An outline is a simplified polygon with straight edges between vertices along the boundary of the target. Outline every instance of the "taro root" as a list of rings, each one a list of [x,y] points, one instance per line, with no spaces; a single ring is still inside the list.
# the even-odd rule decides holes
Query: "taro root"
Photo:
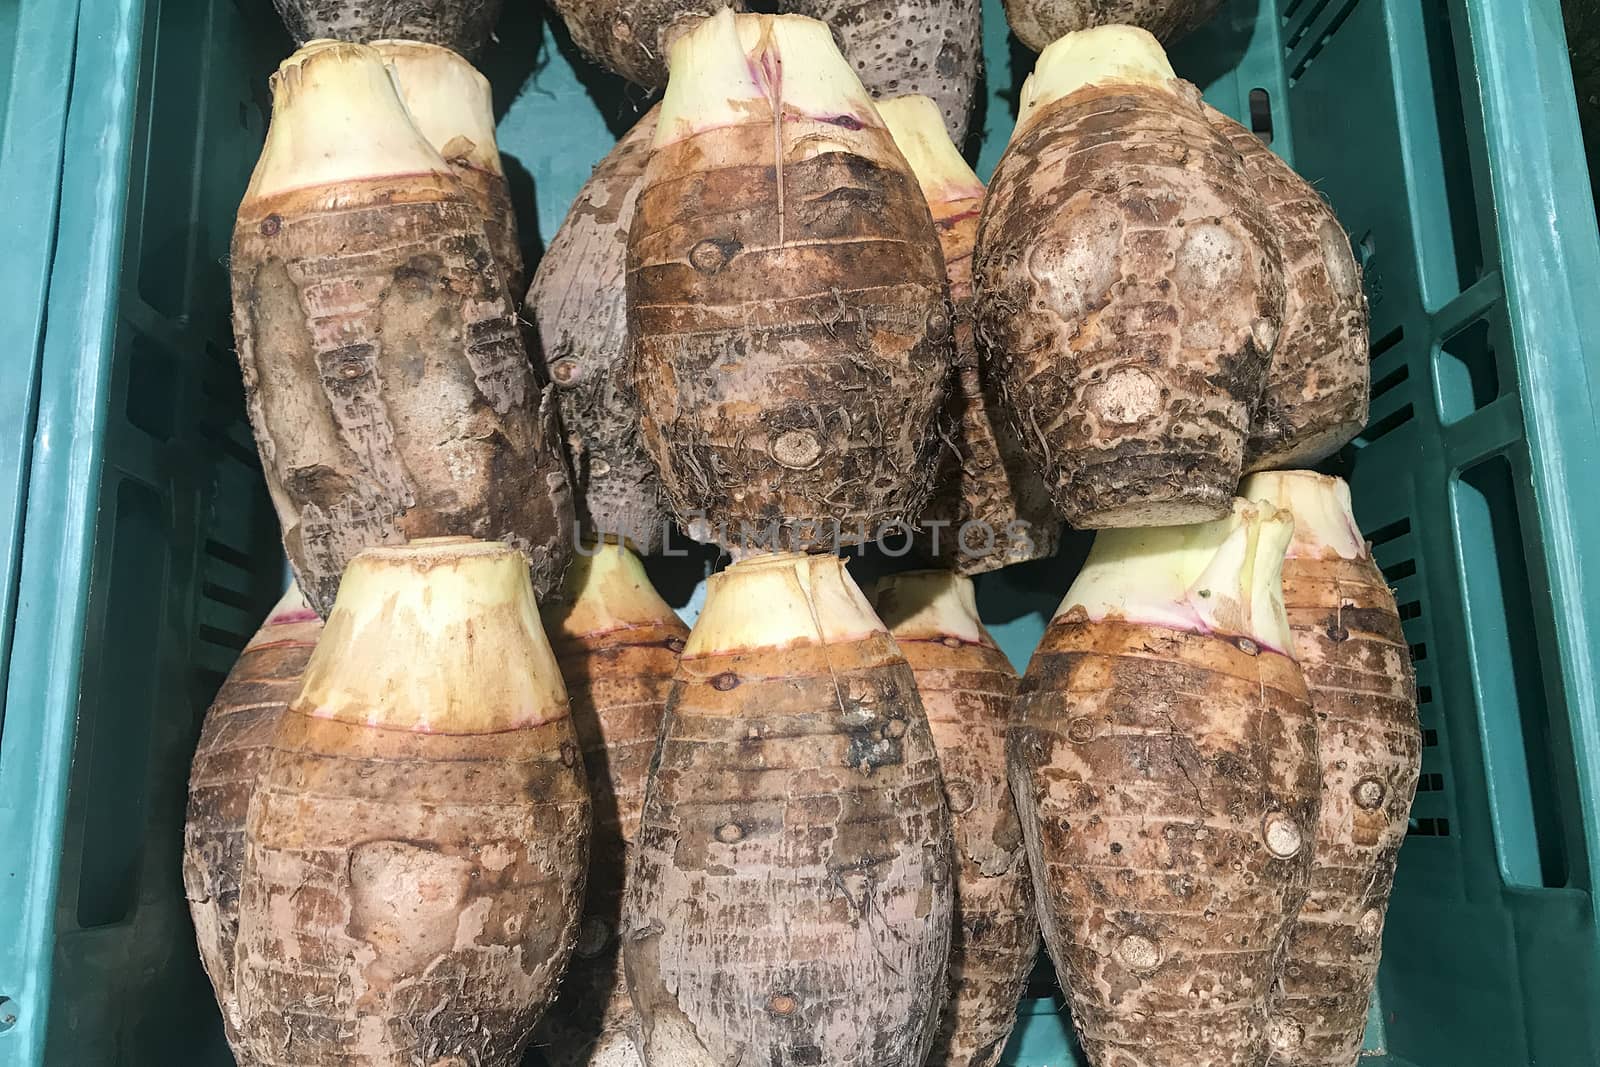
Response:
[[[534,1040],[549,1067],[636,1067],[640,1062],[632,1040],[635,1018],[622,971],[619,933],[625,880],[638,830],[646,779],[678,658],[689,630],[654,589],[636,557],[624,546],[609,543],[578,548],[560,595],[542,613],[570,698],[572,719],[585,762],[594,816],[586,897],[576,948],[556,1000],[540,1023]]]
[[[417,130],[449,164],[455,177],[482,214],[490,249],[502,274],[508,296],[520,295],[526,282],[515,215],[496,139],[491,90],[488,80],[460,55],[440,46],[408,40],[380,40],[371,42],[393,70],[400,94]]]
[[[982,63],[982,0],[922,0],[918,4],[897,0],[780,0],[780,8],[789,13],[811,17],[829,23],[865,87],[876,96],[915,94],[930,97],[940,110],[949,137],[959,145],[966,139]]]
[[[312,606],[325,616],[347,561],[368,546],[426,536],[465,535],[504,539],[528,556],[539,593],[558,583],[571,549],[573,511],[553,399],[538,388],[479,211],[440,156],[414,127],[379,52],[366,45],[318,42],[289,57],[272,80],[274,110],[264,149],[241,205],[231,251],[234,323],[250,418],[292,566]]]
[[[948,998],[928,1067],[997,1067],[1017,1018],[1017,1006],[1035,962],[1039,935],[1020,824],[1007,782],[1005,738],[1017,686],[1017,673],[978,619],[972,580],[944,570],[905,573],[878,580],[874,603],[912,669],[938,754],[956,845],[956,913],[947,978]]]
[[[302,45],[320,37],[365,43],[384,38],[403,38],[440,45],[472,59],[489,38],[500,13],[503,0],[274,0],[275,6],[296,43]]]
[[[672,72],[629,239],[627,295],[642,438],[662,477],[667,500],[690,536],[734,551],[857,544],[895,521],[914,521],[930,489],[937,441],[931,431],[950,363],[950,319],[938,239],[922,193],[871,101],[821,23],[795,16],[737,16],[725,11],[680,39],[672,50]]]
[[[1240,156],[1206,120],[1197,89],[1175,77],[1159,45],[1143,30],[1109,27],[1068,35],[1046,49],[1023,89],[1021,116],[989,187],[974,260],[979,344],[1018,433],[1068,523],[1085,528],[1181,525],[1224,517],[1242,471],[1245,441],[1282,317],[1285,290],[1270,216],[1249,183]]]
[[[1025,45],[1034,51],[1041,51],[1054,41],[1071,32],[1111,25],[1127,25],[1144,29],[1163,42],[1173,42],[1211,20],[1219,10],[1223,0],[1004,0],[1005,13],[1012,32]]]
[[[555,394],[573,465],[579,526],[584,537],[622,539],[643,555],[661,550],[670,520],[656,470],[640,439],[638,407],[630,379],[626,323],[625,278],[627,237],[656,126],[657,109],[652,109],[619,141],[586,182],[540,262],[525,304],[539,332],[544,364]]]
[[[1361,276],[1347,233],[1320,194],[1249,130],[1227,116],[1208,108],[1208,117],[1240,154],[1253,189],[1271,214],[1283,264],[1286,298],[1282,329],[1268,369],[1264,394],[1255,412],[1245,458],[1246,470],[1266,470],[1317,463],[1350,441],[1367,423],[1370,393],[1368,309]]]
[[[1316,725],[1284,612],[1280,571],[1293,529],[1290,514],[1239,499],[1228,519],[1183,528],[1102,531],[1025,672],[1007,747],[1010,776],[1025,836],[1043,934],[1064,985],[1083,1049],[1092,1067],[1260,1067],[1267,1062],[1269,1007],[1290,924],[1306,895],[1321,791]]]
[[[878,109],[921,185],[939,234],[953,308],[955,372],[944,412],[943,448],[935,487],[918,525],[925,553],[961,574],[974,574],[1053,555],[1058,545],[1060,523],[1045,487],[1003,416],[998,398],[984,385],[973,327],[972,255],[984,193],[983,186],[944,131],[932,101],[921,95],[878,101]]]
[[[240,885],[244,861],[246,817],[260,767],[269,753],[280,717],[299,690],[303,673],[323,626],[296,586],[291,586],[246,645],[206,713],[189,779],[182,874],[200,955],[220,1006],[228,1042],[238,1056],[238,1012],[234,979]]]
[[[555,988],[574,942],[583,893],[591,811],[562,680],[540,624],[524,557],[503,543],[443,538],[368,549],[353,559],[296,698],[283,715],[249,809],[237,948],[239,1023],[246,1062],[274,1067],[301,1065],[479,1064],[500,1067],[516,1064]]]
[[[952,833],[932,740],[908,663],[837,557],[772,554],[741,562],[709,580],[704,606],[679,663],[651,773],[628,893],[623,952],[646,1064],[676,1067],[802,1067],[920,1067],[929,1051],[940,1016],[953,907]]]
[[[674,42],[706,17],[724,9],[742,10],[741,0],[549,0],[552,7],[560,15],[574,42],[590,59],[614,73],[646,88],[660,88],[668,83],[667,58]]]
[[[1296,531],[1283,568],[1284,596],[1290,625],[1316,717],[1323,782],[1321,813],[1312,845],[1313,865],[1308,897],[1291,931],[1272,1014],[1273,1063],[1289,1067],[1353,1067],[1359,1059],[1369,1002],[1378,969],[1384,921],[1420,771],[1421,740],[1410,655],[1393,596],[1355,522],[1346,483],[1308,471],[1255,474],[1241,487],[1241,494],[1293,510]]]

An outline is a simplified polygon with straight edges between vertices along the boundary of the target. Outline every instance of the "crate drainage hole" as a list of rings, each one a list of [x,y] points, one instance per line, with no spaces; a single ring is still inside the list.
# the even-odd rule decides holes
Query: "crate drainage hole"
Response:
[[[0,1034],[11,1030],[17,1022],[17,1010],[16,1003],[10,998],[0,994]]]
[[[1266,145],[1271,146],[1274,138],[1274,129],[1272,116],[1270,95],[1266,89],[1257,87],[1251,90],[1248,97],[1250,124],[1252,132]]]

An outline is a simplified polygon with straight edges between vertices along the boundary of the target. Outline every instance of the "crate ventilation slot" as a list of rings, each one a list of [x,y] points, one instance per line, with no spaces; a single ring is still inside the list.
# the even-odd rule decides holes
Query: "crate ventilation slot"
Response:
[[[1454,524],[1459,536],[1467,637],[1471,644],[1470,683],[1485,744],[1485,761],[1502,875],[1509,884],[1537,888],[1566,886],[1570,864],[1567,853],[1569,806],[1577,801],[1564,796],[1560,770],[1572,760],[1553,722],[1544,663],[1536,626],[1537,615],[1516,474],[1508,458],[1499,455],[1464,469],[1450,487]]]
[[[1445,340],[1439,349],[1436,366],[1436,378],[1440,416],[1447,423],[1455,422],[1499,398],[1500,386],[1495,346],[1489,321],[1480,319]]]
[[[1374,528],[1368,532],[1367,539],[1375,548],[1410,533],[1411,525],[1409,518],[1402,518]]]
[[[1372,382],[1371,395],[1374,399],[1381,397],[1406,382],[1409,378],[1409,365],[1403,364]]]
[[[159,442],[170,442],[176,431],[178,390],[173,388],[176,361],[171,353],[141,334],[135,334],[130,344],[129,373],[124,411],[128,420],[134,426]]]
[[[205,543],[205,553],[215,559],[246,571],[254,570],[253,560],[249,555],[215,539],[207,539]]]
[[[214,582],[207,581],[202,584],[202,594],[205,599],[249,613],[254,613],[257,609],[257,598]]]
[[[208,643],[241,652],[248,642],[251,635],[238,633],[222,628],[201,623],[197,628],[197,635],[199,639]]]
[[[1422,732],[1422,743],[1424,748],[1428,748],[1437,747],[1439,743],[1439,737],[1437,729],[1424,729]]]
[[[1417,574],[1417,567],[1415,561],[1411,559],[1404,559],[1387,566],[1380,568],[1382,573],[1389,583],[1396,583]]]
[[[1408,832],[1408,837],[1450,837],[1450,824],[1447,818],[1439,818],[1426,817],[1412,819]]]
[[[1435,772],[1421,774],[1417,787],[1417,792],[1442,792],[1445,788],[1442,774]]]
[[[1415,416],[1414,404],[1408,402],[1391,413],[1371,422],[1358,438],[1364,443],[1370,445],[1410,422]]]
[[[1283,12],[1284,38],[1286,51],[1292,51],[1307,34],[1311,26],[1333,0],[1289,0]]]
[[[1369,360],[1375,360],[1397,347],[1404,338],[1405,334],[1403,325],[1395,327],[1371,343],[1369,354]],[[1371,239],[1369,235],[1358,248],[1369,248]]]
[[[1359,0],[1343,0],[1332,16],[1324,19],[1325,14],[1332,6],[1332,0],[1318,0],[1309,11],[1305,19],[1287,35],[1286,46],[1292,65],[1287,73],[1291,85],[1301,78],[1316,58],[1326,48],[1354,11]],[[1296,62],[1294,53],[1303,46],[1305,50]],[[1323,26],[1319,32],[1316,28],[1319,23]]]
[[[1294,19],[1295,13],[1305,6],[1306,0],[1279,0],[1281,10],[1280,17],[1283,25],[1287,27]]]

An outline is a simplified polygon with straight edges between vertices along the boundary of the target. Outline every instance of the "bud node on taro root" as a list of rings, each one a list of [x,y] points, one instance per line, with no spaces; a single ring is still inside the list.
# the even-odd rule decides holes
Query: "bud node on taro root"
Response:
[[[404,1062],[420,1047],[441,1063],[455,1059],[496,1067],[516,1065],[556,987],[577,934],[591,811],[581,771],[561,756],[575,746],[565,691],[540,623],[524,557],[503,543],[442,538],[368,549],[352,560],[296,698],[281,720],[250,805],[239,913],[237,980],[243,1059],[267,1067],[311,1063]]]
[[[584,912],[576,954],[563,977],[559,995],[539,1024],[534,1041],[549,1067],[620,1067],[639,1063],[631,1035],[638,1027],[622,971],[619,932],[625,881],[636,841],[647,775],[674,670],[689,630],[652,587],[639,561],[624,546],[609,543],[578,548],[560,594],[545,606],[543,617],[570,696],[573,723],[586,768],[595,813]]]
[[[709,580],[705,604],[678,666],[647,791],[628,899],[623,951],[647,1063],[731,1065],[758,1048],[774,1062],[852,1067],[919,1067],[926,1059],[938,1024],[952,919],[952,834],[929,729],[907,661],[837,558],[778,554],[738,563]],[[730,688],[715,683],[728,675],[741,681]]]
[[[724,12],[682,37],[672,49],[672,70],[628,243],[628,313],[643,442],[660,471],[668,502],[694,538],[741,548],[738,530],[775,529],[777,547],[798,547],[810,529],[843,528],[847,539],[897,519],[914,519],[930,489],[936,441],[930,430],[949,367],[950,326],[938,239],[926,203],[876,109],[821,23],[797,17],[739,16]]]
[[[1008,743],[1008,761],[1047,944],[1065,983],[1081,1042],[1092,1067],[1112,1067],[1129,1057],[1146,1067],[1255,1067],[1267,1061],[1271,998],[1287,933],[1307,890],[1319,799],[1318,735],[1281,599],[1281,567],[1294,528],[1289,513],[1237,499],[1227,519],[1185,527],[1102,531],[1024,675]]]
[[[1023,89],[1021,115],[989,189],[974,260],[979,344],[1018,435],[1068,522],[1080,527],[1162,526],[1211,520],[1225,515],[1243,465],[1245,440],[1283,314],[1284,290],[1276,237],[1237,153],[1207,121],[1196,88],[1177,79],[1155,39],[1140,29],[1109,27],[1068,35],[1046,49]]]
[[[1017,673],[978,620],[972,580],[946,571],[921,571],[879,579],[873,600],[912,669],[938,754],[952,816],[956,851],[956,919],[946,981],[948,996],[929,1063],[996,1067],[1017,1019],[1017,1006],[1035,962],[1039,936],[1020,825],[1006,779],[1005,732],[1011,718]]]
[[[1384,918],[1420,772],[1422,742],[1414,695],[1414,673],[1395,601],[1356,524],[1346,483],[1305,470],[1252,474],[1240,493],[1293,511],[1296,529],[1282,572],[1288,621],[1316,717],[1323,789],[1320,816],[1308,841],[1314,859],[1308,897],[1300,920],[1291,929],[1272,1012],[1275,1032],[1295,1037],[1292,1063],[1306,1067],[1350,1067],[1359,1059],[1368,1005],[1379,965]]]
[[[364,45],[317,41],[286,60],[272,80],[274,107],[266,143],[239,210],[231,257],[235,334],[252,425],[291,563],[313,607],[326,614],[347,562],[365,546],[456,533],[505,539],[528,557],[541,594],[558,581],[571,550],[572,506],[553,402],[536,384],[479,209],[413,123],[378,52]]]
[[[488,40],[501,11],[502,0],[274,0],[274,4],[295,42],[303,45],[317,38],[362,42],[386,38],[401,38],[443,46],[472,59]]]

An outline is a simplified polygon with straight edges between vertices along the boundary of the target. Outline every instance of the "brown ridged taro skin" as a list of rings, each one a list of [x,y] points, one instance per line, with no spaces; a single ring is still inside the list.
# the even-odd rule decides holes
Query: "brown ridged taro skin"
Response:
[[[1025,45],[1035,51],[1041,51],[1052,42],[1068,33],[1100,26],[1120,24],[1141,27],[1163,42],[1176,41],[1211,20],[1222,6],[1222,0],[1004,0],[1006,16],[1013,33]]]
[[[874,158],[841,148],[810,154],[808,128],[827,133],[825,120],[790,115],[782,122],[784,161],[775,169],[774,128],[764,123],[714,127],[654,149],[634,218],[628,249],[628,312],[643,441],[658,468],[669,505],[691,538],[737,550],[759,541],[769,549],[860,544],[890,522],[916,520],[931,488],[938,442],[932,428],[950,367],[951,325],[942,258],[926,202],[887,131],[844,115],[838,121]]]
[[[524,291],[526,279],[515,214],[506,177],[475,166],[466,160],[447,156],[453,175],[482,213],[485,233],[493,260],[500,269],[507,293],[513,295]]]
[[[478,53],[489,38],[501,11],[502,0],[273,0],[277,10],[298,45],[321,38],[362,42],[391,38],[403,38],[446,46],[470,59]]]
[[[877,98],[911,93],[929,96],[939,107],[951,138],[959,147],[967,138],[973,102],[982,66],[982,0],[940,0],[915,4],[889,0],[780,0],[780,10],[827,22],[865,87]]]
[[[974,261],[979,345],[1019,435],[1068,523],[1081,528],[1188,524],[1225,515],[1241,474],[1245,439],[1282,318],[1285,291],[1270,218],[1249,186],[1240,157],[1206,121],[1195,87],[1173,79],[1169,88],[1128,83],[1095,84],[1041,107],[1009,145],[990,183]]]
[[[587,891],[577,945],[555,1001],[540,1023],[535,1042],[549,1067],[609,1067],[638,1062],[633,1046],[634,1014],[622,968],[620,932],[625,883],[638,833],[648,771],[678,659],[689,631],[681,621],[664,619],[658,623],[569,636],[553,625],[548,630],[570,697],[572,718],[584,759],[594,812]]]
[[[311,717],[291,708],[284,716],[250,810],[238,949],[238,984],[243,1034],[251,1063],[267,1067],[312,1064],[347,1067],[404,1063],[509,1065],[517,1063],[568,959],[580,914],[590,814],[572,723],[567,719],[487,734],[445,734],[373,727]]]
[[[997,1067],[1017,1018],[1017,1007],[1037,957],[1039,934],[1020,823],[1007,782],[1005,741],[1017,685],[1016,670],[987,637],[977,643],[954,636],[896,637],[914,675],[937,750],[953,824],[957,863],[956,915],[947,977],[948,999],[927,1067]]]
[[[625,282],[627,240],[660,108],[651,108],[600,163],[579,194],[539,264],[525,302],[539,332],[544,368],[552,382],[574,470],[578,519],[584,537],[623,537],[641,554],[660,552],[670,520],[656,467],[641,443],[637,402],[629,370]]]
[[[453,177],[481,213],[489,247],[510,298],[522,293],[526,283],[516,218],[494,132],[490,86],[483,74],[451,50],[413,40],[380,39],[373,44],[388,66],[413,126],[446,162]]]
[[[1292,928],[1273,1014],[1274,1064],[1284,1067],[1352,1067],[1359,1059],[1370,996],[1379,964],[1383,924],[1420,771],[1421,738],[1415,701],[1414,674],[1393,595],[1371,559],[1291,557],[1284,564],[1284,599],[1317,722],[1324,785],[1309,894]]]
[[[993,388],[985,383],[973,322],[972,259],[983,198],[943,204],[936,220],[953,309],[955,368],[942,415],[946,423],[935,486],[922,515],[923,542],[930,557],[959,574],[972,575],[1054,555],[1059,546],[1060,526],[1050,495],[1003,413],[1004,408]]]
[[[589,59],[610,71],[646,88],[663,88],[668,81],[667,59],[672,41],[701,20],[725,8],[744,10],[741,0],[550,0],[550,6],[560,15],[573,40]]]
[[[251,638],[208,709],[191,769],[185,825],[183,877],[201,959],[219,1002],[230,1047],[239,1050],[234,975],[240,884],[244,861],[246,817],[261,766],[268,755],[280,717],[298,692],[302,675],[322,627],[321,619],[297,597],[286,597]]]
[[[527,555],[540,596],[558,584],[570,556],[575,520],[554,400],[536,381],[478,211],[456,182],[442,175],[424,174],[308,188],[247,200],[240,212],[232,246],[234,328],[252,425],[291,563],[311,605],[326,616],[348,560],[367,546],[445,534],[504,539]]]
[[[1306,894],[1320,786],[1315,724],[1299,669],[1289,657],[1250,642],[1118,621],[1088,622],[1081,609],[1053,619],[1025,674],[1008,747],[1011,780],[1025,834],[1045,940],[1065,986],[1082,1045],[1093,1067],[1260,1067],[1268,1056],[1268,1008],[1290,921]]]
[[[1358,265],[1346,231],[1318,192],[1246,127],[1209,107],[1208,116],[1240,154],[1253,188],[1272,215],[1283,261],[1286,298],[1283,326],[1267,372],[1266,388],[1255,414],[1246,450],[1245,471],[1271,470],[1312,465],[1329,456],[1355,436],[1367,423],[1370,397],[1368,306]]]
[[[856,640],[693,656],[681,660],[648,788],[629,900],[624,956],[632,997],[641,1017],[645,1063],[675,1067],[920,1067],[929,1051],[940,1012],[953,909],[951,832],[935,752],[910,670],[890,636],[881,631]]]

